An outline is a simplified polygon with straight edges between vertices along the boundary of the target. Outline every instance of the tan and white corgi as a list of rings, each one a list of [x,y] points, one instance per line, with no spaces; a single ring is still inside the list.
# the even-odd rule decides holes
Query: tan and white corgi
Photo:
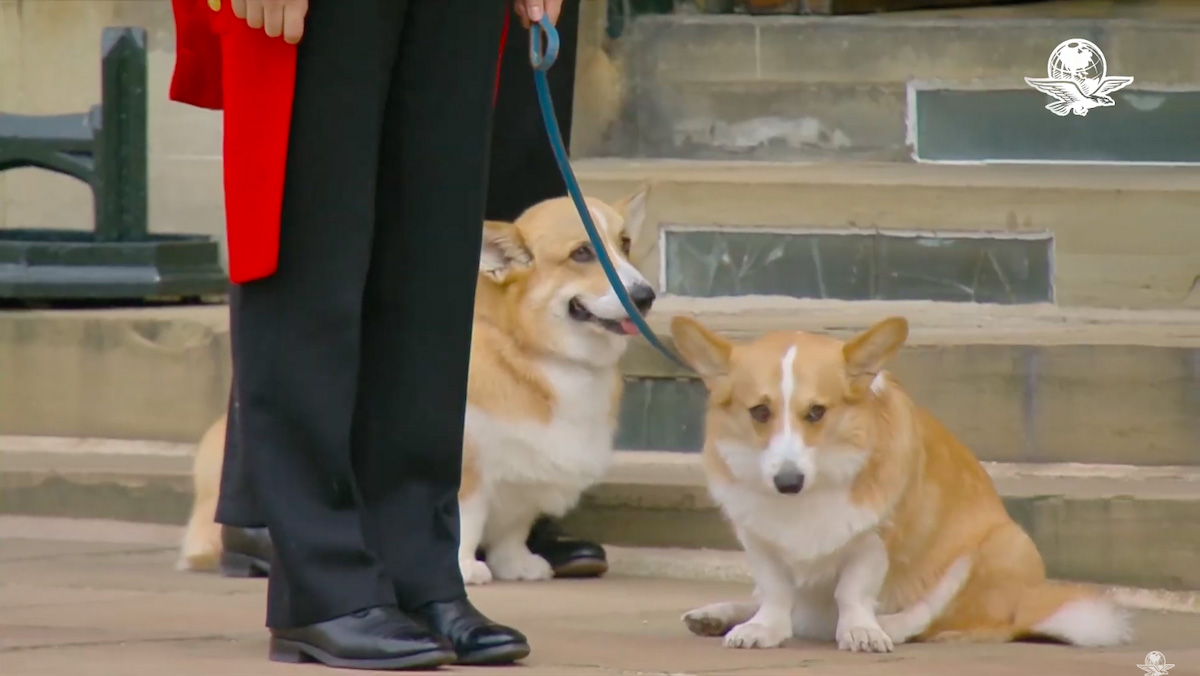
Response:
[[[584,490],[602,479],[611,463],[622,385],[618,362],[636,328],[610,286],[569,197],[536,204],[511,224],[486,222],[478,285],[464,441],[464,468],[459,499],[461,528],[460,567],[467,584],[482,584],[493,580],[540,580],[553,576],[549,562],[529,551],[525,541],[538,515],[560,516],[575,505]],[[613,205],[587,198],[588,207],[627,293],[644,315],[656,298],[652,287],[629,261],[629,250],[645,220],[645,189]],[[476,560],[476,547],[486,550],[486,563]]]
[[[221,415],[204,434],[198,444],[193,459],[192,475],[193,503],[176,566],[177,570],[214,571],[219,567],[222,549],[221,527],[215,520],[220,491],[227,423],[227,415]]]
[[[841,650],[886,652],[907,641],[1006,641],[1040,637],[1085,646],[1115,645],[1132,637],[1127,614],[1090,588],[1047,580],[1042,559],[1031,539],[1008,515],[989,477],[972,453],[924,409],[916,405],[883,367],[907,339],[908,325],[904,318],[888,318],[848,342],[803,332],[777,332],[748,343],[731,343],[690,318],[676,317],[671,328],[679,352],[702,376],[709,392],[703,460],[711,492],[741,540],[756,584],[754,603],[718,603],[687,612],[682,618],[694,634],[722,636],[728,648],[771,648],[791,637],[836,641]]]
[[[485,222],[475,309],[460,495],[460,568],[467,584],[487,583],[492,580],[539,580],[554,576],[549,563],[528,550],[526,543],[532,524],[540,515],[559,516],[575,505],[584,490],[601,479],[611,463],[622,384],[618,362],[636,328],[612,290],[570,198],[558,198],[531,207],[513,223]],[[213,521],[218,500],[226,421],[222,415],[205,434],[198,447],[193,469],[194,503],[177,567],[188,570],[213,570],[221,555],[221,528]],[[629,297],[644,314],[656,299],[654,289],[629,261],[629,251],[645,220],[646,189],[611,205],[590,197],[585,201]],[[478,546],[486,551],[486,563],[475,559]]]

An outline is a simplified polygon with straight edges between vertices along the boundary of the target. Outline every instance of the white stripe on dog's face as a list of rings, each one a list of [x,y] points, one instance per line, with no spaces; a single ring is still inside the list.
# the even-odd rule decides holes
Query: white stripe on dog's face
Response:
[[[781,360],[780,409],[777,414],[781,418],[781,422],[775,434],[771,438],[760,462],[761,472],[768,485],[773,486],[775,475],[786,469],[798,471],[807,478],[811,477],[815,470],[814,450],[805,443],[802,430],[798,428],[793,418],[793,401],[796,389],[795,364],[797,349],[794,344],[786,352]]]

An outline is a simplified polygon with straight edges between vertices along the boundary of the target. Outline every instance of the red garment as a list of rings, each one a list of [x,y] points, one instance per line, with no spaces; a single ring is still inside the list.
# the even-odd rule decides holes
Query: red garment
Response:
[[[277,269],[282,201],[296,69],[296,46],[252,29],[232,14],[229,1],[223,1],[220,11],[214,12],[205,0],[172,0],[176,32],[176,62],[169,94],[172,100],[208,109],[224,109],[224,181],[226,224],[231,282],[242,283],[267,277]],[[508,31],[507,13],[500,51]],[[253,68],[236,67],[253,63]]]

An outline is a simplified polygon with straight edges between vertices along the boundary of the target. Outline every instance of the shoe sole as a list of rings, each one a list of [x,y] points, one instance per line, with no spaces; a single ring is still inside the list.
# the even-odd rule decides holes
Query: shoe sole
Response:
[[[221,553],[220,564],[221,574],[226,577],[237,578],[261,578],[269,576],[270,565],[267,561],[241,553],[225,551]]]
[[[582,558],[565,563],[554,569],[554,578],[587,578],[600,577],[608,571],[608,564],[604,559]]]
[[[433,650],[400,657],[383,659],[352,659],[340,658],[313,646],[294,641],[272,637],[270,641],[269,660],[276,662],[297,664],[302,663],[319,663],[335,668],[373,670],[428,670],[453,664],[459,659],[454,652],[442,650]]]
[[[527,657],[531,651],[530,647],[526,644],[511,644],[491,648],[470,653],[457,657],[455,664],[463,666],[473,666],[510,664]]]

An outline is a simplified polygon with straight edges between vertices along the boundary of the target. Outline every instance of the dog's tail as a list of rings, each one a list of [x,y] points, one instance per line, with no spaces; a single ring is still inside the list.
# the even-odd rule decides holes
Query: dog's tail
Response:
[[[176,565],[176,570],[205,571],[215,571],[218,567],[222,549],[221,538],[221,527],[215,520],[220,488],[227,420],[226,416],[221,416],[204,434],[197,447],[192,469],[193,489],[193,505]]]
[[[1096,590],[1075,584],[1046,581],[1038,585],[1024,590],[1017,602],[1013,621],[1015,638],[1047,638],[1069,644],[1087,647],[1111,646],[1125,643],[1132,639],[1132,627],[1129,613]]]
[[[900,612],[877,617],[881,626],[896,644],[914,640],[965,642],[1005,642],[1017,640],[1045,639],[1086,647],[1110,646],[1128,642],[1132,637],[1131,619],[1128,613],[1094,589],[1075,584],[1043,580],[1009,595],[992,596],[992,601],[960,599],[959,594],[971,578],[972,558],[968,555],[960,558],[947,568],[938,582],[923,599]],[[943,625],[929,634],[933,624]],[[943,616],[949,610],[952,617]]]

